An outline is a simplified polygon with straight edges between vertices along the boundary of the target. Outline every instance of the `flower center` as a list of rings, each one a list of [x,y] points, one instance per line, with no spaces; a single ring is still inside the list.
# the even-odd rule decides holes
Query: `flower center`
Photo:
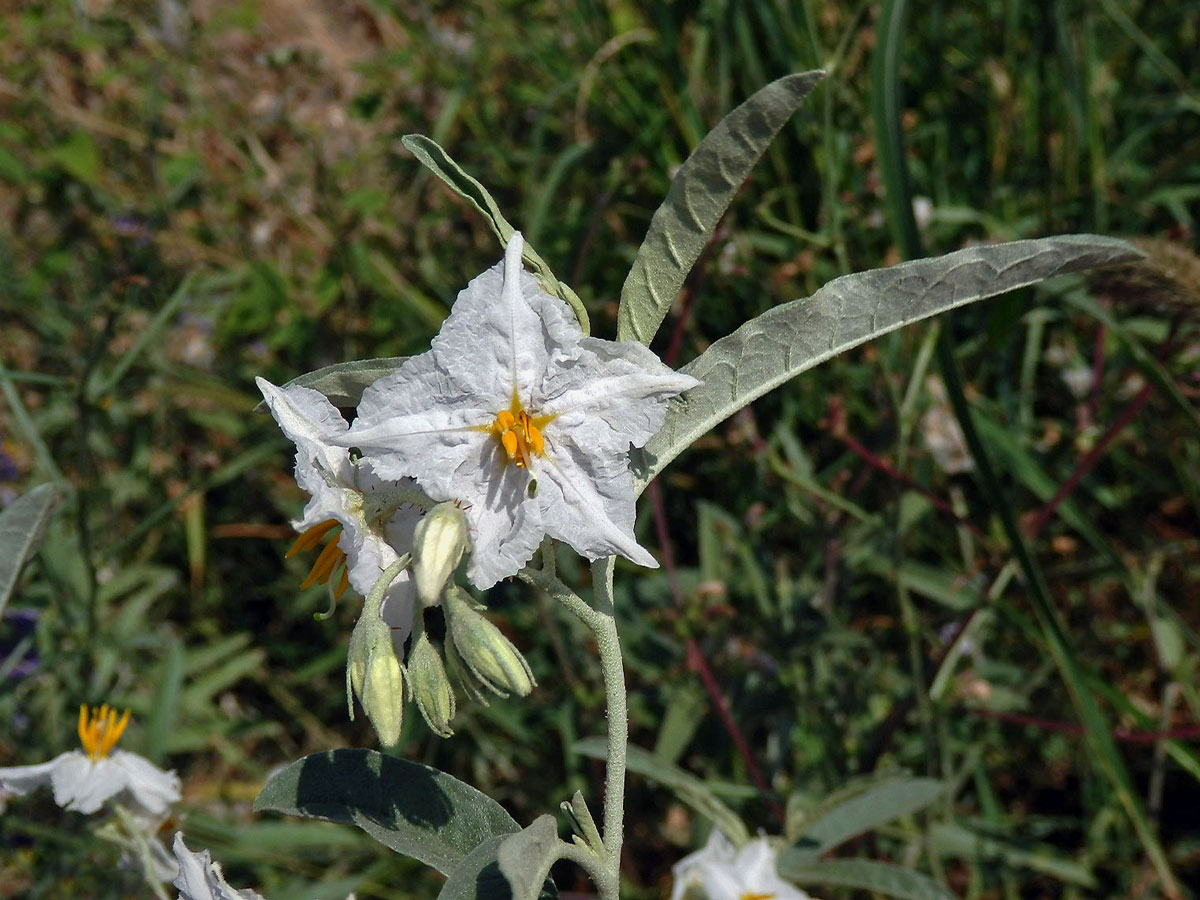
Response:
[[[326,584],[338,567],[342,566],[342,573],[334,595],[339,600],[349,586],[348,569],[345,565],[346,555],[339,546],[340,531],[335,532],[314,563],[310,572],[301,584],[301,589],[306,589],[316,583]],[[309,528],[300,535],[286,554],[285,558],[290,558],[298,553],[312,549],[320,543],[330,531],[340,525],[336,519],[327,519]]]
[[[739,900],[772,900],[776,895],[773,893],[747,892],[739,896]]]
[[[80,708],[78,732],[82,746],[88,757],[94,763],[109,755],[126,728],[130,718],[130,711],[126,710],[119,718],[115,709],[111,708],[106,704],[89,712],[88,707],[85,703]]]
[[[531,455],[543,456],[545,452],[545,441],[541,430],[556,417],[552,415],[533,416],[526,412],[515,392],[510,409],[500,411],[487,429],[500,443],[507,455],[508,460],[515,463],[519,468],[528,468]]]

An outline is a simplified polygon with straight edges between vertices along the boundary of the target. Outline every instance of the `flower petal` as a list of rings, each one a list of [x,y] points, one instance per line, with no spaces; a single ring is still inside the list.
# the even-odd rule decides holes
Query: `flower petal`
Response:
[[[542,413],[556,415],[555,426],[571,430],[589,428],[589,438],[597,448],[612,452],[625,452],[630,446],[641,447],[663,426],[668,401],[673,397],[700,384],[698,380],[664,366],[651,351],[636,342],[617,343],[586,337],[581,342],[582,354],[574,364],[548,373],[539,390],[541,397],[534,402]]]
[[[112,763],[125,771],[127,779],[126,789],[136,803],[150,816],[165,815],[173,804],[181,799],[180,780],[174,771],[164,771],[140,755],[116,749],[108,758]]]
[[[83,756],[78,750],[73,752],[61,754],[48,762],[32,765],[0,768],[0,787],[13,795],[20,796],[51,783],[52,773],[64,759],[73,755]]]
[[[597,456],[577,446],[574,435],[558,433],[545,458],[532,460],[531,467],[538,482],[536,500],[545,532],[554,538],[564,541],[589,560],[616,554],[622,555],[642,566],[655,569],[659,565],[652,555],[638,544],[633,532],[635,514],[632,479],[624,456]]]
[[[209,851],[193,852],[184,844],[181,832],[177,832],[173,844],[174,853],[179,865],[179,873],[173,883],[180,892],[180,900],[263,900],[262,896],[253,890],[238,890],[231,887],[226,881],[219,866],[213,862]]]
[[[125,770],[106,757],[94,762],[79,751],[60,756],[51,778],[56,803],[62,808],[87,814],[95,813],[109,799],[124,790],[128,785],[129,777]]]

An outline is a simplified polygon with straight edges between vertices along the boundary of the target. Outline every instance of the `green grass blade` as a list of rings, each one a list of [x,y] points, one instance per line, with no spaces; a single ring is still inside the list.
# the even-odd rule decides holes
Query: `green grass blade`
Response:
[[[627,759],[628,769],[675,791],[679,799],[710,820],[736,847],[745,844],[750,838],[749,831],[739,817],[727,806],[717,798],[705,783],[693,775],[639,747],[629,745]],[[605,758],[607,754],[606,738],[592,737],[577,742],[572,748],[574,752],[599,758]]]

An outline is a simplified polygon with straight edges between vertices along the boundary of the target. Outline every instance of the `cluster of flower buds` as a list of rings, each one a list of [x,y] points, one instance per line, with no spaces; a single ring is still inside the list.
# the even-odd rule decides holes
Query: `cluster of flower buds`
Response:
[[[357,696],[383,744],[394,745],[400,737],[405,699],[413,700],[430,728],[441,737],[449,737],[457,705],[451,674],[472,699],[486,702],[481,686],[501,696],[529,694],[536,682],[524,657],[496,626],[481,614],[482,609],[452,576],[470,547],[468,524],[462,509],[454,502],[442,502],[429,510],[414,529],[412,551],[385,571],[367,597],[351,638],[347,670],[347,692]],[[384,596],[399,581],[410,580],[419,602],[412,613],[411,636],[405,662],[382,609]],[[425,612],[440,607],[446,623],[446,634],[441,646],[425,629]]]

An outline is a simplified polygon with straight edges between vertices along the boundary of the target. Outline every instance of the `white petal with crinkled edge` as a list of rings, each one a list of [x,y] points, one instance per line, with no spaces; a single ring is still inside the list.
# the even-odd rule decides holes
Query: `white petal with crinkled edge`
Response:
[[[365,389],[354,424],[347,433],[330,438],[336,444],[359,447],[380,476],[391,478],[412,475],[433,501],[459,500],[466,510],[473,547],[467,577],[483,589],[523,568],[546,534],[567,543],[590,560],[617,553],[647,567],[658,565],[633,536],[634,496],[627,456],[630,447],[640,447],[661,427],[670,398],[700,383],[693,378],[674,372],[642,345],[585,338],[567,304],[545,291],[521,266],[522,239],[517,232],[507,245],[504,261],[475,278],[461,294],[430,349]],[[547,448],[545,457],[531,457],[527,471],[510,462],[489,430],[498,412],[509,409],[514,398],[533,416],[553,417],[540,428]]]
[[[806,892],[781,878],[775,870],[776,851],[767,837],[758,837],[737,850],[718,830],[713,829],[704,848],[684,858],[673,867],[673,885],[671,900],[683,900],[690,888],[697,888],[707,900],[742,900],[747,897],[769,897],[775,900],[813,900]]]
[[[173,849],[180,871],[172,884],[180,891],[179,900],[263,900],[262,895],[250,889],[239,890],[231,887],[225,879],[219,866],[212,860],[210,852],[206,850],[195,852],[190,850],[183,841],[182,833],[177,831],[173,844]]]
[[[349,583],[362,595],[367,595],[383,572],[412,546],[413,531],[423,511],[410,503],[393,509],[394,504],[382,501],[393,488],[367,461],[352,462],[347,447],[331,443],[332,438],[345,433],[349,426],[335,406],[320,392],[294,384],[281,388],[260,377],[255,380],[280,428],[296,445],[296,477],[298,485],[311,495],[300,520],[292,524],[300,533],[326,520],[336,519],[344,529],[338,537],[339,548],[346,554]],[[401,646],[411,630],[413,594],[405,573],[390,586],[383,602],[391,617],[394,639]],[[390,481],[415,488],[413,479],[397,476]]]
[[[0,768],[0,783],[6,791],[20,795],[45,785],[52,786],[56,803],[61,807],[86,814],[96,813],[106,801],[115,798],[141,819],[154,820],[166,815],[171,805],[180,799],[180,781],[173,771],[163,771],[137,754],[116,749],[108,756],[94,762],[82,751],[77,750],[61,754],[50,761],[38,765]]]

